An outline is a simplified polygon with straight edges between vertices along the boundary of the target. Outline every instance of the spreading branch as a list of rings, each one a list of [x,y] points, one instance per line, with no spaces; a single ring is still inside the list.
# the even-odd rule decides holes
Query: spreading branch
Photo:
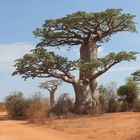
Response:
[[[86,79],[87,82],[89,82],[95,79],[110,69],[110,68],[119,63],[122,61],[127,61],[136,60],[136,54],[139,54],[136,52],[128,52],[128,53],[123,51],[122,52],[116,53],[113,52],[109,54],[103,58],[98,58],[97,60],[85,62],[86,61],[82,61],[78,63],[78,69],[79,67],[83,74],[83,79]],[[93,69],[97,71],[92,75],[91,74],[91,73]],[[84,75],[88,75],[88,73],[90,74],[89,77],[84,78]]]
[[[16,71],[12,74],[14,75],[18,74],[22,76],[25,80],[28,78],[33,78],[37,77],[42,78],[51,78],[49,77],[57,78],[69,83],[74,83],[76,80],[75,76],[71,74],[71,71],[73,71],[77,69],[83,72],[83,80],[91,81],[95,79],[107,71],[112,67],[118,63],[120,63],[122,61],[126,61],[135,60],[136,58],[136,52],[122,52],[124,51],[117,53],[118,54],[112,52],[103,58],[98,58],[97,60],[91,61],[86,61],[88,62],[77,60],[79,61],[69,61],[68,58],[57,55],[52,52],[48,52],[47,50],[42,47],[37,47],[36,49],[32,50],[30,54],[27,54],[22,57],[24,58],[18,59],[16,61],[16,65],[15,63]],[[97,72],[92,75],[91,72],[93,69]],[[89,72],[89,78],[88,76],[84,77],[86,74],[87,76]]]
[[[52,77],[56,78],[61,79],[66,82],[71,83],[72,83],[75,77],[70,73],[74,68],[74,63],[77,63],[74,61],[67,61],[69,60],[65,57],[62,57],[54,54],[53,52],[49,52],[45,49],[43,47],[39,47],[33,50],[32,50],[30,54],[26,54],[22,57],[24,58],[18,59],[16,61],[16,65],[15,63],[16,70],[17,71],[13,72],[13,75],[19,74],[20,75],[26,80],[28,78],[33,78],[37,77],[42,78],[47,78]]]
[[[136,29],[134,19],[134,15],[127,14],[123,14],[121,9],[108,9],[102,12],[92,13],[83,12],[81,11],[71,14],[67,15],[64,17],[56,19],[46,20],[42,28],[38,28],[33,32],[36,37],[42,37],[41,42],[37,45],[40,46],[58,46],[71,45],[69,46],[75,45],[79,45],[83,44],[88,43],[89,39],[94,41],[95,42],[103,42],[109,40],[110,36],[118,32],[127,31],[132,32],[136,32]]]

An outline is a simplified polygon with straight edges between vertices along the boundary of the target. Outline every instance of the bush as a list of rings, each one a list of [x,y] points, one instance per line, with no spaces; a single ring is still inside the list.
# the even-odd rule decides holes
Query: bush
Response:
[[[28,108],[26,110],[26,115],[28,119],[31,123],[41,124],[45,124],[46,119],[49,115],[49,106],[48,101],[47,99],[43,97],[41,93],[36,93],[36,94],[32,96],[29,100],[30,103]]]
[[[65,115],[70,112],[72,112],[73,108],[74,105],[72,99],[67,95],[69,94],[62,94],[59,98],[55,106],[52,108],[52,112],[56,114],[57,115]]]
[[[115,112],[119,110],[119,104],[117,100],[117,86],[115,82],[110,82],[112,83],[108,84],[109,85],[105,87],[102,85],[100,85],[99,90],[99,99],[101,111],[101,113],[111,112]]]
[[[9,112],[7,113],[13,117],[25,117],[25,111],[28,106],[28,101],[23,97],[23,93],[21,92],[13,92],[13,93],[6,97],[5,100],[5,104],[6,110]]]
[[[3,102],[0,102],[0,111],[6,111],[6,110],[5,106]]]
[[[140,100],[136,100],[134,103],[133,110],[136,112],[140,112]]]
[[[118,101],[113,98],[110,98],[109,101],[109,105],[108,112],[118,112],[119,110],[119,105]]]
[[[122,101],[120,109],[121,112],[124,112],[129,110],[128,107],[128,103],[126,101]]]
[[[101,96],[100,94],[99,99],[100,105],[101,113],[105,113],[109,110],[108,109],[109,104],[108,106],[108,100],[105,96]]]

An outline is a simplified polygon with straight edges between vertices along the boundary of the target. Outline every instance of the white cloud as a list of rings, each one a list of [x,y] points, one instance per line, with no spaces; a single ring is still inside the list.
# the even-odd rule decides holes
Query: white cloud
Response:
[[[14,68],[11,66],[13,65],[15,60],[18,58],[22,57],[24,54],[29,52],[29,49],[30,51],[33,47],[34,49],[34,45],[29,43],[10,43],[6,44],[0,44],[0,71],[8,71]]]

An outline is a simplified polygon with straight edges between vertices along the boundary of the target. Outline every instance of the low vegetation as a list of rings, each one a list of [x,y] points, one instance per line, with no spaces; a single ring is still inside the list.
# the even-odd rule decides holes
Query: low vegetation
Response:
[[[125,85],[120,86],[118,90],[118,94],[120,102],[122,102],[123,107],[123,111],[133,110],[135,102],[137,102],[139,93],[139,87],[137,81],[135,81],[131,78],[128,78],[126,81]]]
[[[28,109],[29,104],[27,99],[25,99],[22,92],[13,92],[13,93],[6,97],[5,100],[5,106],[8,112],[8,114],[12,116],[13,117],[25,117],[25,112],[27,107]]]
[[[32,96],[28,98],[26,98],[24,97],[22,92],[13,92],[5,98],[5,100],[4,105],[9,115],[14,118],[23,118],[28,119],[29,122],[37,124],[45,124],[47,118],[54,116],[59,116],[66,117],[68,113],[72,113],[74,104],[73,103],[72,99],[67,95],[69,94],[62,94],[57,101],[57,102],[53,108],[50,108],[49,104],[49,100],[40,93],[36,93]]]
[[[27,117],[30,122],[38,124],[44,124],[46,120],[49,116],[50,109],[49,108],[48,100],[46,98],[45,99],[41,93],[36,93],[36,94],[32,96],[29,100],[29,105],[25,112]]]
[[[73,112],[74,105],[73,100],[67,95],[69,94],[64,93],[66,94],[62,94],[59,98],[57,102],[54,107],[53,107],[51,111],[53,112],[51,113],[55,113],[57,115],[62,115],[66,116],[67,114],[68,113]]]
[[[138,82],[133,80],[132,77],[128,77],[130,78],[127,78],[126,83],[118,88],[116,88],[112,82],[109,86],[105,87],[102,84],[99,88],[99,93],[100,91],[99,98],[100,104],[102,113],[112,112],[116,112],[133,111],[140,111],[140,106],[139,91],[139,87]]]
[[[0,112],[6,111],[5,104],[4,106],[4,102],[0,102]]]
[[[118,112],[120,107],[120,105],[117,98],[117,87],[116,83],[113,82],[111,83],[105,87],[102,85],[99,87],[99,100],[101,108],[101,113],[104,113],[111,112],[109,113],[114,112]]]
[[[61,118],[66,118],[71,116],[69,115],[75,115],[74,107],[74,103],[73,99],[70,98],[68,94],[62,94],[52,108],[51,106],[50,108],[50,101],[40,93],[37,93],[30,97],[26,98],[25,98],[23,93],[21,92],[13,92],[13,93],[7,96],[4,103],[0,103],[0,110],[4,110],[6,107],[6,109],[8,113],[12,117],[23,117],[29,120],[29,122],[39,124],[45,124],[46,120],[52,118],[56,118],[61,116]],[[139,87],[138,82],[133,80],[133,78],[132,77],[127,79],[125,84],[120,86],[118,89],[117,84],[113,82],[106,86],[102,85],[99,88],[99,103],[98,108],[94,108],[90,110],[86,110],[88,115],[92,115],[94,116],[99,114],[115,112],[133,111],[137,112],[140,111],[140,110]]]
[[[140,100],[135,100],[133,110],[136,112],[140,112]]]

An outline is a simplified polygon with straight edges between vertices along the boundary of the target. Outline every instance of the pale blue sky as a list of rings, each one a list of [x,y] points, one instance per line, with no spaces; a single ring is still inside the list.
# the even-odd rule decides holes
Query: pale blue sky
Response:
[[[140,0],[131,1],[133,0],[68,0],[8,0],[0,0],[0,100],[1,100],[12,91],[23,91],[26,95],[30,95],[38,91],[45,93],[46,91],[38,89],[38,86],[41,81],[43,82],[46,79],[38,79],[34,80],[30,79],[26,81],[22,80],[20,76],[16,76],[12,77],[11,74],[15,68],[12,67],[15,59],[20,57],[24,54],[28,52],[30,49],[35,47],[35,44],[40,40],[32,35],[32,31],[37,27],[41,27],[45,19],[55,18],[63,16],[70,13],[82,10],[83,11],[91,12],[95,12],[104,10],[108,8],[122,8],[124,12],[128,12],[132,14],[136,15],[135,21],[137,22],[137,27],[138,33],[119,33],[111,37],[110,43],[103,44],[100,50],[100,55],[104,55],[112,51],[118,52],[122,50],[129,51],[136,51],[140,52]],[[136,62],[125,62],[116,66],[104,75],[100,77],[100,83],[106,84],[112,81],[117,81],[118,85],[123,84],[124,80],[128,76],[134,71],[140,68],[140,55]],[[62,84],[64,85],[59,88],[58,93],[64,93],[66,92],[73,93],[73,89],[66,84]],[[76,56],[78,57],[77,46],[69,53],[63,50],[62,54],[68,55],[73,57]]]

